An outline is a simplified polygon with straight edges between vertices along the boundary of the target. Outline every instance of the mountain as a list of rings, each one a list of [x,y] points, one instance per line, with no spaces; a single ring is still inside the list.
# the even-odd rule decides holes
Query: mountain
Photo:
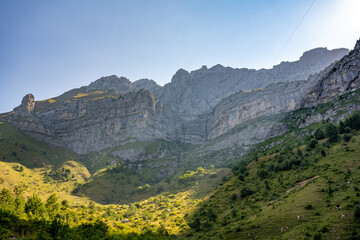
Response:
[[[254,70],[248,69],[235,69],[218,65],[209,69],[205,67],[189,73],[181,68],[173,77],[171,82],[162,87],[151,80],[146,79],[138,80],[133,83],[123,77],[112,76],[100,78],[87,86],[72,90],[62,95],[52,99],[35,102],[32,94],[24,97],[21,105],[0,119],[10,122],[33,137],[57,146],[65,146],[71,150],[82,154],[124,144],[130,141],[138,140],[147,141],[157,139],[162,139],[170,141],[178,140],[195,144],[204,143],[228,131],[237,124],[256,117],[288,111],[295,109],[300,96],[298,91],[301,87],[297,81],[306,79],[309,75],[314,74],[349,52],[345,49],[328,50],[325,48],[317,48],[304,53],[298,61],[292,62],[284,62],[269,69]],[[293,83],[294,87],[287,88],[289,96],[274,96],[283,94],[280,90],[270,96],[272,84],[276,84],[282,82]],[[262,102],[267,105],[254,108],[258,103],[252,99],[260,97],[268,100]],[[230,106],[224,102],[234,100],[233,104],[237,109],[228,109]],[[238,116],[240,110],[239,105],[248,111],[242,111],[241,117]],[[240,93],[239,97],[229,96]],[[261,89],[269,87],[265,92]],[[291,101],[288,106],[286,101]],[[227,115],[231,111],[233,115]]]

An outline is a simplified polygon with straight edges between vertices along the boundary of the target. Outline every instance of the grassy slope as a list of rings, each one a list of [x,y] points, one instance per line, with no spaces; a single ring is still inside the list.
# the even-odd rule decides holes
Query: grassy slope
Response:
[[[266,189],[264,180],[260,179],[256,172],[263,166],[275,162],[274,157],[279,154],[273,147],[261,154],[257,161],[252,161],[249,165],[249,175],[241,182],[237,177],[233,178],[222,187],[211,194],[187,220],[190,225],[198,215],[201,220],[200,232],[192,230],[184,236],[202,239],[208,237],[215,239],[223,237],[227,239],[251,239],[248,232],[254,232],[255,239],[351,239],[352,231],[359,229],[360,225],[355,223],[353,217],[354,205],[360,202],[360,193],[357,187],[360,183],[360,136],[354,136],[352,140],[348,143],[341,142],[326,150],[327,156],[323,157],[316,149],[321,147],[321,142],[317,148],[308,153],[308,157],[311,166],[273,173],[266,179],[269,183],[269,190]],[[249,197],[240,197],[240,192],[246,185],[257,192]],[[277,150],[290,145],[295,150],[300,149],[304,150],[305,145],[292,145],[290,140],[276,146]],[[217,216],[215,221],[209,220],[208,213],[211,208]],[[304,207],[310,203],[314,208],[307,211]],[[328,194],[329,186],[334,192],[332,197]],[[342,210],[335,210],[336,204],[341,204]],[[282,226],[290,229],[285,233],[281,232]],[[297,220],[298,215],[304,216],[304,220]],[[342,214],[346,216],[345,220],[340,218]],[[232,198],[232,194],[236,194],[236,199]],[[303,182],[303,186],[297,185]]]

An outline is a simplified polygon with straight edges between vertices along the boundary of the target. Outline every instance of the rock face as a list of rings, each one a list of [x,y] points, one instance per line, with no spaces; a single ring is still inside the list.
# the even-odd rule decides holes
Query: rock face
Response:
[[[38,139],[57,145],[63,144],[70,149],[81,154],[113,147],[135,140],[151,141],[155,139],[176,140],[193,143],[202,143],[220,136],[237,126],[253,119],[290,111],[319,102],[327,101],[326,95],[333,96],[358,87],[358,74],[359,62],[358,50],[355,50],[349,55],[325,70],[308,81],[304,81],[309,75],[318,72],[347,53],[346,49],[327,50],[326,48],[319,48],[306,52],[297,62],[284,62],[270,69],[253,70],[249,69],[235,69],[218,65],[208,69],[204,66],[198,70],[190,72],[180,69],[173,77],[171,82],[162,87],[152,80],[144,79],[132,82],[123,77],[111,76],[101,78],[87,86],[72,90],[56,98],[35,103],[34,98],[31,94],[25,96],[20,106],[14,109],[12,115],[0,119],[7,121]],[[246,144],[253,144],[286,131],[284,126],[274,121],[269,121],[264,124],[260,122],[254,127],[245,126],[242,131],[219,143],[216,148],[225,148],[240,141]],[[147,159],[141,151],[129,150],[113,152],[114,156],[126,159]],[[325,74],[335,66],[336,70],[330,74]],[[331,76],[332,82],[323,78]],[[308,100],[302,99],[305,94]]]
[[[205,66],[198,70],[190,72],[180,69],[173,77],[170,83],[166,85],[156,93],[155,93],[163,103],[169,104],[175,112],[183,116],[198,115],[210,113],[215,106],[223,99],[239,91],[247,91],[259,88],[263,88],[271,84],[279,82],[287,82],[307,79],[310,75],[318,72],[326,67],[333,62],[339,59],[349,52],[347,49],[342,49],[328,50],[325,48],[317,48],[304,53],[302,57],[297,61],[293,62],[284,62],[269,69],[256,70],[243,68],[237,69],[217,65],[209,69]]]
[[[152,93],[147,90],[139,90],[141,91],[127,93],[117,98],[109,97],[102,98],[90,101],[77,101],[71,102],[61,105],[55,109],[37,112],[37,116],[44,124],[52,130],[54,135],[66,143],[69,148],[78,153],[83,153],[100,150],[109,147],[113,147],[129,139],[134,138],[140,140],[165,139],[167,140],[175,138],[174,125],[171,115],[161,103],[157,101]]]
[[[223,100],[217,105],[212,113],[209,117],[207,125],[207,133],[208,139],[212,139],[225,133],[230,129],[241,123],[251,119],[254,119],[261,116],[268,116],[284,112],[288,112],[299,108],[302,99],[303,91],[306,81],[298,81],[296,82],[292,82],[273,84],[264,89],[260,89],[247,92],[241,92],[233,95]]]
[[[334,99],[347,92],[352,90],[359,89],[360,85],[360,39],[356,44],[354,49],[349,54],[338,61],[334,63],[329,66],[319,74],[311,77],[309,82],[307,86],[306,85],[307,90],[305,95],[301,104],[302,107],[307,107],[316,105],[316,104],[328,102]]]

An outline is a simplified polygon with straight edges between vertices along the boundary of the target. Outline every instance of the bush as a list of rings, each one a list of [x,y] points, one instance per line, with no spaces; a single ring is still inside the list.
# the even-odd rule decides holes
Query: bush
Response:
[[[245,178],[244,174],[240,174],[239,173],[238,178],[240,181],[244,181],[245,179]]]
[[[334,124],[329,123],[326,127],[326,137],[328,137],[330,143],[334,143],[338,141],[339,139],[338,131],[336,127],[336,126],[332,125]]]
[[[315,148],[318,143],[318,141],[316,139],[312,138],[309,143],[308,146],[308,148],[312,149]]]
[[[259,178],[263,180],[264,179],[268,177],[269,176],[269,172],[267,170],[263,169],[259,169],[257,172],[257,174],[259,177]]]
[[[318,140],[324,139],[325,138],[325,134],[324,133],[321,129],[317,129],[315,133],[315,138]]]
[[[234,192],[231,196],[231,200],[236,200],[237,198],[237,194],[235,193]]]
[[[349,142],[350,141],[352,137],[351,134],[347,133],[346,132],[343,136],[343,141],[345,142]]]
[[[315,208],[311,205],[313,204],[308,204],[304,206],[304,209],[308,210],[312,210]]]
[[[251,189],[247,186],[245,186],[240,192],[240,197],[244,198],[250,196],[255,193],[255,191]]]

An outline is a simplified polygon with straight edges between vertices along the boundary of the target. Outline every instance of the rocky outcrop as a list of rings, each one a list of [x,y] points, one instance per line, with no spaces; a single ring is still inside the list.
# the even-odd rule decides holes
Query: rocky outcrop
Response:
[[[34,110],[35,106],[35,99],[33,95],[32,94],[28,94],[24,96],[20,105],[13,110],[17,116],[30,116]]]
[[[316,75],[310,78],[308,85],[306,86],[307,90],[302,101],[301,106],[304,107],[308,107],[316,105],[321,103],[325,103],[335,99],[341,95],[352,90],[359,89],[360,85],[360,40],[359,40],[352,51],[347,55],[335,63],[329,66],[319,74]]]

